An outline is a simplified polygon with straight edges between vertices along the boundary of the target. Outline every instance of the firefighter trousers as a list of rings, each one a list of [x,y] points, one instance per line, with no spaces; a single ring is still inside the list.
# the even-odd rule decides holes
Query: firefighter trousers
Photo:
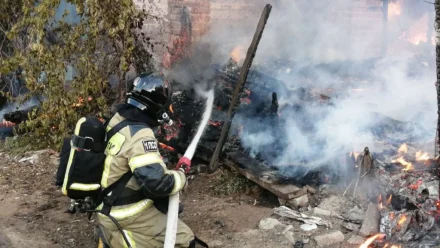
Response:
[[[131,245],[134,248],[159,248],[164,246],[164,242],[166,230],[167,216],[161,212],[154,206],[150,206],[150,207],[135,215],[118,221]],[[121,233],[113,222],[106,216],[98,214],[98,219],[100,224],[100,228],[108,245],[112,248],[119,248],[128,247]],[[193,241],[195,237],[191,229],[179,219],[178,224],[175,247],[186,248],[190,246],[191,241]]]

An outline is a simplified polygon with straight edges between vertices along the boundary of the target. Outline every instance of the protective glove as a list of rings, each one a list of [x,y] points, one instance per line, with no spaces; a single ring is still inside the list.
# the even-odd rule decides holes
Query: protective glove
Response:
[[[183,169],[184,172],[187,173],[189,172],[191,165],[191,160],[189,158],[185,157],[181,157],[178,162],[176,168],[176,170]]]

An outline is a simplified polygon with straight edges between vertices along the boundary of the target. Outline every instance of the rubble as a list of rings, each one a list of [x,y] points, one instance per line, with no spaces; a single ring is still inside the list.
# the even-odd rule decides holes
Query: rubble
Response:
[[[433,199],[439,199],[439,185],[438,181],[432,181],[424,183],[423,183],[418,187],[417,192],[417,193],[421,195],[422,194],[425,192],[426,192],[428,198]]]
[[[282,233],[283,235],[287,233],[289,231],[293,229],[293,226],[291,225],[287,225],[289,226],[286,226]]]
[[[321,209],[324,209],[328,211],[334,212],[338,212],[340,207],[341,199],[340,197],[333,195],[332,195],[327,198],[323,199],[319,205],[317,207]]]
[[[345,223],[341,224],[342,227],[350,231],[359,231],[360,227],[360,225],[348,222],[343,222]]]
[[[345,238],[343,233],[341,231],[338,231],[327,234],[319,235],[320,236],[315,236],[314,239],[316,241],[317,245],[323,247],[328,246],[339,243],[343,242]]]
[[[352,235],[347,241],[348,244],[359,245],[363,243],[364,243],[364,238],[360,236],[356,235]]]
[[[304,224],[300,226],[301,229],[307,232],[310,231],[311,231],[318,228],[316,224]]]
[[[293,232],[289,231],[287,231],[284,235],[285,237],[290,243],[295,244],[295,240]]]
[[[370,202],[367,209],[364,220],[360,229],[359,234],[360,235],[364,237],[371,235],[373,235],[379,233],[380,213],[378,210],[376,205]]]
[[[28,162],[32,164],[36,164],[34,163],[39,160],[39,155],[37,154],[35,154],[29,157],[25,157],[19,160],[18,162],[21,163]]]
[[[308,206],[309,202],[309,199],[307,194],[304,194],[304,195],[297,198],[292,199],[287,201],[287,205],[297,209],[301,207],[305,207]]]
[[[330,211],[319,208],[314,208],[314,214],[316,215],[327,216],[331,216],[332,214],[332,212]]]
[[[273,229],[277,226],[281,224],[277,219],[269,218],[265,218],[267,219],[262,219],[259,224],[259,229],[264,230],[269,230]]]
[[[331,228],[332,227],[331,223],[324,220],[322,218],[311,216],[310,217],[305,214],[297,212],[289,208],[284,206],[280,206],[280,207],[274,209],[274,213],[280,216],[297,220],[304,222],[306,224],[314,224],[322,226],[330,227]]]
[[[305,185],[305,190],[306,188],[307,192],[313,195],[314,193],[315,195],[317,191],[316,190],[316,189],[308,185],[306,187]]]
[[[347,218],[352,221],[357,222],[364,220],[365,215],[364,210],[361,209],[356,206],[354,208],[350,209],[347,215]]]

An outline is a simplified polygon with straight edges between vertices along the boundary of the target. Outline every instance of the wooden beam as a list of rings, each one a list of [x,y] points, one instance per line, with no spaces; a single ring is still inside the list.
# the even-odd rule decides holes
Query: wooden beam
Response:
[[[436,42],[436,65],[437,79],[436,84],[437,100],[438,110],[437,115],[438,113],[437,122],[437,126],[435,150],[436,156],[437,158],[440,145],[440,136],[439,138],[440,132],[440,0],[435,0],[435,20]],[[440,179],[440,162],[438,165],[438,176]],[[440,183],[439,185],[439,191],[440,189]],[[429,39],[428,37],[428,41],[429,43]]]
[[[239,167],[234,161],[228,159],[224,159],[224,164],[233,170],[237,171],[248,179],[254,182],[263,188],[269,191],[281,199],[286,200],[294,199],[307,194],[307,190],[303,188],[300,188],[294,185],[290,184],[279,184],[275,183],[269,179],[263,177],[259,177],[250,171],[244,168]]]
[[[266,24],[270,14],[272,7],[270,4],[267,4],[264,9],[261,15],[258,25],[251,44],[248,49],[246,57],[240,72],[240,76],[238,80],[234,91],[225,122],[224,123],[220,137],[213,155],[210,162],[209,168],[210,172],[214,172],[218,167],[217,161],[223,149],[223,147],[227,139],[231,125],[232,120],[235,114],[235,108],[237,104],[238,96],[240,91],[242,91],[244,85],[247,79],[248,74],[254,58]]]

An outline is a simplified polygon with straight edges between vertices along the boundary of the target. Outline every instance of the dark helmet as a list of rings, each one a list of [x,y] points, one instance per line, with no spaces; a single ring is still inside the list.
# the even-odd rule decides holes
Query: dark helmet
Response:
[[[140,76],[134,79],[132,88],[127,94],[127,103],[132,105],[138,108],[151,117],[158,121],[162,123],[166,123],[171,124],[171,120],[166,112],[171,102],[171,97],[172,93],[170,84],[161,76],[152,74],[141,74]]]

